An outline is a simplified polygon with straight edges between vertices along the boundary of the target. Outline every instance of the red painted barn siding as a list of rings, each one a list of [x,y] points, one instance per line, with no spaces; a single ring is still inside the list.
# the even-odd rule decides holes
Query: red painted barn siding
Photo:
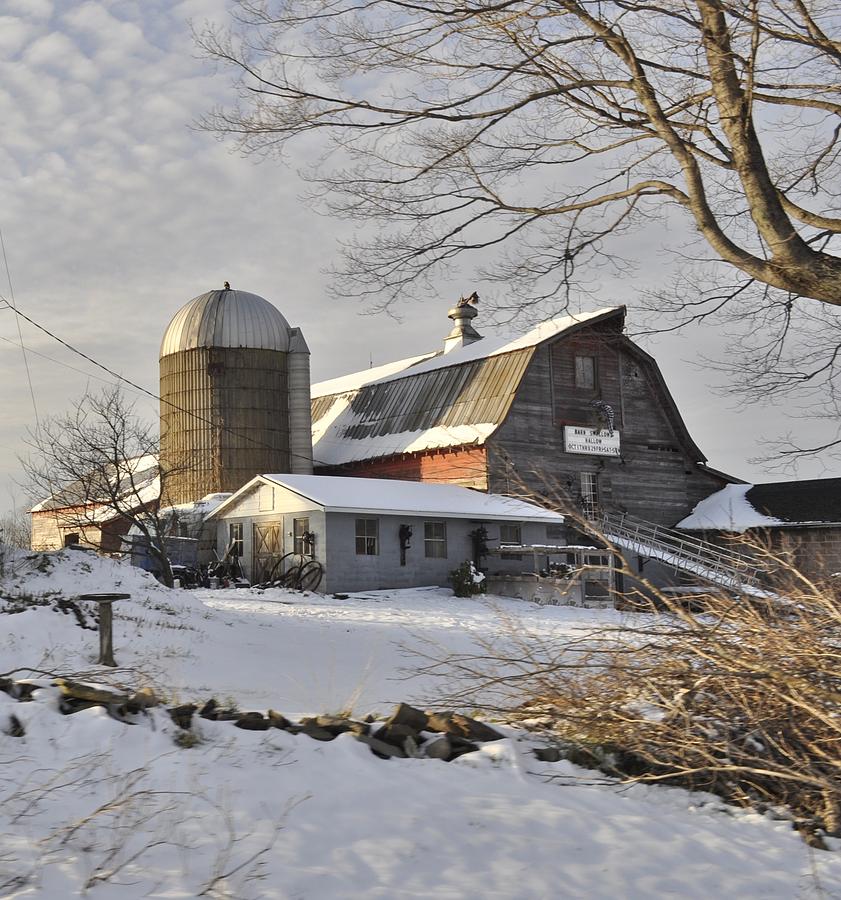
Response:
[[[344,466],[317,470],[317,474],[341,475],[456,484],[488,491],[487,457],[483,446],[440,451],[429,451],[371,460]]]

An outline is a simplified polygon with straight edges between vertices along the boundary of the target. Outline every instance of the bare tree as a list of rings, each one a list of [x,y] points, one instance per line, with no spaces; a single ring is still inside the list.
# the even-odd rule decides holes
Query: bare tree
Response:
[[[168,472],[161,469],[158,462],[158,447],[156,435],[135,413],[118,388],[110,388],[98,394],[84,394],[74,411],[48,420],[29,436],[30,456],[22,461],[32,495],[48,498],[33,509],[33,514],[46,517],[62,540],[68,531],[75,531],[78,539],[104,549],[119,550],[122,536],[132,527],[139,533],[166,585],[172,586],[172,572],[165,539],[169,520],[164,512]]]
[[[520,284],[533,299],[551,296],[572,282],[579,263],[603,252],[604,239],[677,208],[716,255],[759,284],[835,306],[841,304],[838,189],[841,98],[841,15],[830,0],[677,0],[526,3],[522,0],[458,4],[445,0],[237,0],[238,35],[206,29],[198,38],[210,56],[238,70],[241,105],[213,113],[204,124],[236,138],[245,151],[276,152],[289,140],[316,131],[329,132],[340,152],[333,166],[313,172],[333,212],[382,224],[379,238],[348,248],[346,277],[364,293],[385,290],[389,299],[466,251],[484,250],[489,275]]]

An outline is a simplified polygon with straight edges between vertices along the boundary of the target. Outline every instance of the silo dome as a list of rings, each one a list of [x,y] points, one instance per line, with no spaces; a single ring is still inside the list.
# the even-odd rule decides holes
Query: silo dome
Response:
[[[211,493],[235,491],[258,473],[311,473],[312,467],[309,368],[309,350],[300,329],[293,327],[273,304],[257,294],[231,289],[226,282],[225,290],[212,290],[195,297],[177,311],[164,333],[160,351],[161,449],[162,468],[166,473],[163,502],[170,504],[191,502]]]
[[[161,344],[160,357],[188,349],[217,347],[222,348],[241,347],[289,352],[291,326],[275,306],[259,295],[245,291],[229,289],[208,291],[190,300],[175,314],[165,333]]]

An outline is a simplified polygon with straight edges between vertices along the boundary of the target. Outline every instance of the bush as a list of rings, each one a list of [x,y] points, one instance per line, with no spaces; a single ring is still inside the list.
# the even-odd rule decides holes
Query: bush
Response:
[[[666,782],[714,792],[730,802],[762,810],[786,808],[795,826],[814,846],[823,846],[822,833],[841,837],[841,601],[832,582],[813,582],[766,548],[754,544],[750,549],[776,577],[768,594],[729,595],[713,590],[688,610],[676,598],[646,585],[636,604],[643,612],[617,625],[571,639],[529,634],[515,621],[508,623],[506,641],[485,645],[485,652],[439,660],[439,671],[462,676],[460,687],[444,701],[481,707],[518,722],[539,724],[576,748],[606,751],[597,766],[628,781]],[[625,569],[626,585],[635,574]]]
[[[472,561],[467,560],[451,572],[449,578],[455,597],[468,597],[486,592],[486,584],[484,574],[476,570]]]

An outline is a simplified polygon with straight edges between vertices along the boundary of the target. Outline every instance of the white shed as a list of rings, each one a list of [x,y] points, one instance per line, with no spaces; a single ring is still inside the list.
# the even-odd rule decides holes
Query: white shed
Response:
[[[484,493],[455,485],[319,475],[268,474],[256,476],[210,514],[207,520],[217,522],[217,547],[220,557],[232,544],[247,577],[255,584],[268,579],[286,554],[297,553],[312,557],[324,566],[325,575],[319,590],[336,592],[447,584],[450,571],[474,556],[473,531],[485,527],[489,545],[563,543],[563,515],[511,497]],[[515,572],[522,566],[517,558],[502,562]]]

